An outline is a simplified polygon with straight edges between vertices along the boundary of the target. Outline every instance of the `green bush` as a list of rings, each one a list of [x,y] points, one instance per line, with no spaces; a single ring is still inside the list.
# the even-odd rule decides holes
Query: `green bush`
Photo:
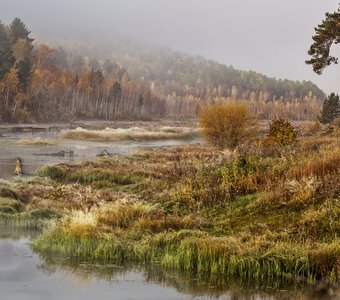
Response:
[[[269,125],[269,131],[267,137],[269,141],[270,142],[276,144],[280,146],[286,146],[291,145],[297,142],[297,136],[298,132],[287,119],[281,118],[274,118]]]

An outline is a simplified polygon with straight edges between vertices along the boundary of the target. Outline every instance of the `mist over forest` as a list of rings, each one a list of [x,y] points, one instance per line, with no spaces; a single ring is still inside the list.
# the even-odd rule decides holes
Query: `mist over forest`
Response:
[[[32,38],[29,30],[21,20],[17,18],[9,25],[1,25],[1,37],[3,41],[4,63],[1,68],[1,82],[4,93],[2,94],[4,107],[0,115],[2,120],[8,122],[24,122],[54,120],[93,119],[113,120],[118,119],[148,119],[152,117],[197,117],[203,106],[222,103],[230,99],[248,101],[253,112],[258,118],[269,119],[275,116],[284,116],[295,120],[312,119],[316,117],[320,109],[321,102],[325,96],[324,92],[310,81],[296,81],[277,79],[252,71],[241,71],[205,58],[173,51],[168,48],[155,47],[148,44],[120,38],[113,40],[100,40],[96,43],[63,39],[50,43],[41,43]]]
[[[248,0],[209,0],[162,0],[101,0],[95,1],[87,0],[57,1],[35,0],[0,0],[1,14],[0,20],[7,24],[17,17],[21,18],[31,31],[34,38],[41,37],[46,40],[63,38],[95,42],[97,38],[111,39],[118,35],[125,38],[143,41],[191,54],[199,55],[242,70],[253,70],[275,78],[314,82],[327,93],[340,92],[338,86],[339,70],[335,66],[327,70],[323,76],[317,76],[304,62],[307,58],[307,51],[310,45],[315,26],[322,20],[326,12],[334,11],[338,4],[336,0],[306,0],[296,1],[290,0],[282,2],[263,0],[252,1]],[[339,54],[339,49],[334,46],[333,54]]]

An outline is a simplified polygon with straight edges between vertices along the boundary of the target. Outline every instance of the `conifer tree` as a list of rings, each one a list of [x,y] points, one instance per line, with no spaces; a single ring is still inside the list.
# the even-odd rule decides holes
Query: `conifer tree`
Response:
[[[338,58],[331,56],[330,53],[331,46],[340,42],[340,8],[333,13],[326,13],[326,17],[322,24],[315,28],[316,33],[313,37],[314,42],[309,49],[308,53],[312,58],[305,63],[313,66],[313,70],[318,74],[322,73],[325,67],[326,67],[333,63],[338,64]]]
[[[340,103],[339,96],[334,94],[332,92],[324,102],[322,107],[321,114],[319,117],[319,121],[324,124],[331,123],[338,117],[340,117]]]
[[[2,79],[6,74],[13,66],[15,62],[15,57],[14,57],[6,31],[5,27],[0,21],[0,79]]]
[[[25,59],[20,61],[16,66],[16,67],[18,71],[18,78],[20,82],[20,86],[21,86],[23,90],[26,90],[28,86],[32,72],[32,64],[26,57]]]
[[[14,45],[17,41],[19,38],[23,38],[28,40],[28,41],[32,43],[34,40],[35,39],[31,39],[29,36],[31,32],[27,29],[26,25],[18,18],[15,18],[9,27],[10,31],[10,40],[12,45]]]

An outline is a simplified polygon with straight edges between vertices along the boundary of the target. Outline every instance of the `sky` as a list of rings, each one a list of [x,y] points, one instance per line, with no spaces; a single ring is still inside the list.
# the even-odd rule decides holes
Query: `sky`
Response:
[[[265,74],[270,77],[283,78],[294,80],[311,80],[327,93],[335,92],[340,94],[340,65],[333,65],[325,69],[321,76],[313,73],[312,68],[304,63],[308,58],[307,51],[310,46],[315,27],[320,24],[326,13],[335,11],[339,6],[339,0],[162,0],[0,0],[0,20],[4,23],[9,23],[15,17],[20,17],[33,34],[54,38],[70,38],[74,39],[94,36],[108,38],[117,34],[127,37],[169,47],[175,50],[206,57],[242,70],[251,70]],[[340,45],[335,45],[332,49],[332,54],[340,57]]]

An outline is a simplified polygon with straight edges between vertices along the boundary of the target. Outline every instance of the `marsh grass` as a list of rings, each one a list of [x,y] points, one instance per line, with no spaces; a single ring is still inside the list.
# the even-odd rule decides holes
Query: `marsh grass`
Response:
[[[39,189],[32,191],[30,185],[25,181],[19,181],[17,182],[4,182],[0,183],[0,224],[8,226],[12,225],[16,227],[31,228],[35,228],[40,227],[49,220],[60,218],[62,214],[61,211],[57,211],[52,205],[49,207],[45,206],[43,202],[35,203],[37,199],[36,196],[39,192]],[[42,195],[46,197],[45,188]]]
[[[23,212],[25,209],[25,205],[20,201],[13,199],[4,198],[0,198],[0,212],[7,213],[16,213]]]
[[[163,267],[196,273],[222,274],[231,277],[235,276],[250,279],[278,278],[282,280],[287,280],[292,276],[302,276],[312,280],[319,278],[325,278],[335,281],[339,281],[340,241],[336,235],[330,235],[328,240],[317,242],[312,240],[301,243],[297,238],[293,239],[288,233],[284,234],[269,230],[269,223],[260,230],[251,231],[247,234],[246,226],[237,230],[238,234],[218,236],[214,236],[209,227],[205,227],[204,221],[188,215],[186,220],[167,215],[160,207],[140,202],[117,202],[113,204],[100,205],[88,211],[76,211],[67,216],[58,224],[33,243],[33,248],[42,251],[50,251],[69,256],[80,256],[102,261],[119,263],[128,262],[148,262],[161,264]],[[296,222],[301,225],[301,232],[305,237],[315,234],[304,230],[312,230],[306,219]],[[286,226],[276,220],[272,225],[277,226]],[[321,233],[330,229],[318,227]],[[324,222],[323,216],[314,219]],[[246,218],[244,224],[250,224],[250,219]],[[247,205],[242,204],[240,209],[244,209]],[[252,202],[253,196],[245,202]],[[283,221],[287,221],[286,216],[282,216]],[[246,201],[240,197],[239,202]]]
[[[115,186],[122,186],[135,185],[142,181],[148,174],[143,171],[134,170],[128,171],[132,167],[128,167],[124,170],[121,166],[117,166],[114,161],[110,162],[107,162],[102,165],[94,166],[96,165],[69,165],[63,164],[43,167],[38,170],[39,177],[47,177],[53,180],[70,183],[79,183],[85,185],[92,185],[97,188],[107,188]]]
[[[128,209],[132,215],[120,212],[117,220],[122,220],[113,224],[111,220],[98,218],[100,212],[88,214],[74,215],[70,218],[66,219],[58,226],[49,230],[41,237],[32,244],[35,250],[53,252],[69,256],[80,256],[102,261],[119,263],[135,261],[142,262],[160,263],[163,267],[196,273],[222,274],[226,276],[258,279],[273,278],[287,279],[291,276],[303,276],[312,280],[318,278],[325,277],[335,281],[339,280],[339,272],[338,268],[340,251],[339,246],[339,240],[335,239],[332,243],[322,243],[306,245],[300,245],[289,240],[278,242],[265,235],[253,237],[246,240],[242,237],[214,237],[206,232],[193,229],[175,231],[165,231],[151,235],[138,220],[150,209],[145,207],[140,211],[141,207],[138,203],[138,210]],[[113,210],[117,213],[117,206]],[[136,234],[137,231],[144,234]],[[127,222],[126,216],[130,217]]]
[[[63,164],[43,168],[38,174],[48,177],[15,188],[7,186],[1,197],[19,201],[23,195],[27,198],[26,210],[30,211],[37,208],[55,208],[63,217],[34,242],[33,246],[36,251],[110,262],[131,262],[159,264],[165,268],[181,270],[189,273],[219,275],[260,280],[277,279],[281,280],[302,276],[312,280],[321,279],[339,282],[340,258],[339,236],[340,220],[339,210],[340,180],[339,174],[340,156],[339,139],[335,136],[320,135],[303,138],[299,143],[277,155],[265,155],[261,148],[254,146],[249,152],[236,149],[233,153],[199,145],[195,145],[164,149],[142,150],[120,160],[108,159],[71,165]],[[310,147],[314,142],[319,145],[317,150]],[[6,199],[4,206],[10,206]]]
[[[192,138],[198,136],[198,130],[193,128],[183,127],[174,127],[165,126],[158,128],[143,128],[139,127],[123,128],[107,128],[103,130],[89,130],[81,128],[80,127],[73,130],[65,130],[61,132],[60,137],[66,139],[86,140],[95,141],[111,141],[132,140],[136,141],[143,140],[150,140],[184,138]]]
[[[55,141],[51,140],[42,139],[38,137],[37,138],[31,139],[22,139],[17,142],[19,144],[23,145],[27,145],[44,146],[55,145]]]

